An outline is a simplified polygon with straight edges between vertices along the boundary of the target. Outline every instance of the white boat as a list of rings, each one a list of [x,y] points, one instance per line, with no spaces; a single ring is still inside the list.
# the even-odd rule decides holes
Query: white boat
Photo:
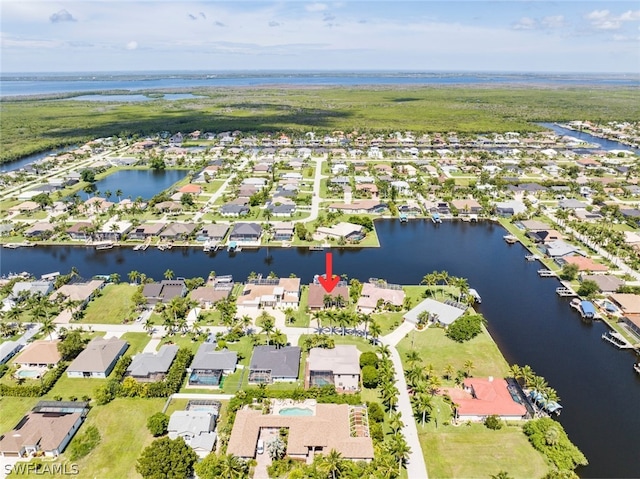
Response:
[[[541,277],[555,277],[555,273],[553,271],[546,269],[542,269],[538,270],[538,275]]]
[[[528,254],[530,255],[525,255],[525,259],[528,261],[535,261],[539,259],[540,259],[540,257],[534,254]]]
[[[475,302],[479,304],[482,303],[482,299],[476,289],[470,288],[468,294],[475,299]]]
[[[633,367],[635,371],[639,374],[640,374],[640,362],[635,364],[634,365]]]
[[[112,242],[108,242],[104,243],[101,243],[95,244],[95,250],[98,251],[112,249],[114,245]]]
[[[517,242],[518,240],[516,236],[509,234],[505,235],[504,234],[503,239],[509,244],[513,244]]]

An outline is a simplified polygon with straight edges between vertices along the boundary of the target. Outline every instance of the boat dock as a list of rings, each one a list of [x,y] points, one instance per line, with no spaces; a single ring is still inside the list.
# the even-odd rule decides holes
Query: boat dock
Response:
[[[537,255],[533,254],[528,254],[530,255],[525,255],[525,259],[528,261],[535,261],[541,258]]]
[[[434,224],[438,224],[442,223],[442,219],[441,219],[439,214],[437,213],[432,213],[431,218],[431,219]]]
[[[504,234],[503,239],[509,244],[513,244],[517,242],[518,240],[518,238],[516,236],[509,234],[505,235]]]
[[[638,373],[640,376],[640,362],[635,364],[634,365],[633,367],[637,374]]]
[[[3,247],[6,248],[11,249],[15,249],[23,247],[34,247],[35,243],[30,242],[26,241],[27,242],[15,243],[9,243],[3,244]]]
[[[97,243],[94,245],[96,251],[99,251],[111,249],[114,247],[114,243],[112,242],[104,242],[102,243]]]
[[[562,297],[569,297],[578,296],[572,289],[562,286],[564,287],[560,287],[556,288],[556,294],[557,294]]]
[[[160,251],[171,250],[173,245],[171,243],[167,243],[165,244],[158,244],[157,247]]]
[[[541,269],[537,272],[540,277],[556,277],[555,271],[554,273],[553,271],[546,269]]]
[[[408,218],[406,214],[405,213],[401,213],[399,217],[400,223],[404,223],[408,222]]]
[[[616,331],[609,331],[602,334],[601,338],[620,349],[632,349],[635,347],[625,339],[621,334]]]

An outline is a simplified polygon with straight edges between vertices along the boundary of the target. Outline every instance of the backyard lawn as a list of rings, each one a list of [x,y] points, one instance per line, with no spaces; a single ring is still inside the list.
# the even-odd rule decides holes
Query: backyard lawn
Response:
[[[134,355],[142,352],[144,348],[150,340],[150,336],[146,333],[132,332],[127,332],[122,335],[121,339],[125,340],[129,343],[129,347],[125,353],[129,355]]]
[[[85,314],[80,323],[97,324],[122,324],[124,319],[132,318],[134,314],[134,305],[132,297],[138,287],[128,284],[108,284],[102,291],[101,295],[89,303],[85,311]]]
[[[0,397],[0,435],[8,431],[15,426],[24,415],[26,413],[41,399],[39,398],[4,397]]]
[[[503,377],[507,374],[509,366],[490,336],[486,331],[471,340],[464,343],[458,343],[446,337],[444,329],[436,328],[428,328],[422,331],[411,331],[408,336],[401,340],[397,347],[403,361],[405,361],[406,353],[412,349],[420,353],[423,365],[432,364],[437,372],[441,374],[447,365],[451,364],[455,370],[462,370],[465,362],[469,359],[473,364],[472,375],[478,377],[484,377],[488,376]]]
[[[499,430],[491,430],[478,423],[455,426],[444,424],[449,420],[451,413],[450,407],[439,397],[435,397],[433,407],[439,414],[438,422],[432,421],[424,426],[417,422],[418,434],[427,465],[429,477],[440,478],[460,477],[469,478],[486,478],[504,471],[514,478],[525,478],[542,477],[549,469],[543,456],[533,449],[522,431],[520,425],[508,425]]]

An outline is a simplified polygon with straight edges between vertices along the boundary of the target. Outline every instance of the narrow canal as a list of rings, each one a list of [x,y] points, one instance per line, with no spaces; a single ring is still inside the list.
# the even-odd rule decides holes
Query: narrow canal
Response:
[[[640,429],[640,380],[632,369],[633,353],[619,351],[600,338],[606,327],[600,322],[586,323],[569,307],[568,301],[555,296],[556,280],[538,278],[539,263],[524,261],[526,251],[519,245],[508,246],[503,240],[504,230],[499,226],[488,223],[474,224],[450,221],[437,226],[428,221],[412,221],[406,224],[384,219],[376,224],[382,248],[334,251],[334,272],[363,280],[376,277],[403,284],[419,283],[424,275],[434,270],[447,270],[450,274],[468,278],[470,285],[479,291],[483,299],[480,309],[487,319],[491,333],[510,363],[528,364],[558,391],[564,409],[559,419],[573,440],[589,459],[590,465],[578,472],[584,477],[640,477],[638,433]],[[177,249],[161,252],[154,248],[140,253],[124,248],[101,252],[81,247],[28,248],[1,251],[0,273],[29,271],[37,275],[54,271],[68,272],[73,265],[85,276],[118,272],[124,279],[129,271],[136,270],[160,280],[166,269],[172,269],[177,276],[203,276],[214,270],[219,274],[231,274],[242,282],[251,271],[267,274],[270,270],[280,275],[295,273],[308,283],[315,273],[323,273],[324,253],[293,248],[245,250],[233,256],[224,251],[208,255],[197,249]]]

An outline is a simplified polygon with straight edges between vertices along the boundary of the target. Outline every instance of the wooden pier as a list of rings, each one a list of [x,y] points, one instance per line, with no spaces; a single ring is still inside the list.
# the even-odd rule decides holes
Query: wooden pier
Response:
[[[540,277],[556,277],[555,271],[554,273],[553,271],[546,269],[541,269],[537,272]]]
[[[556,292],[559,296],[564,297],[568,297],[579,296],[573,290],[567,287],[558,287],[557,289],[556,287]]]

